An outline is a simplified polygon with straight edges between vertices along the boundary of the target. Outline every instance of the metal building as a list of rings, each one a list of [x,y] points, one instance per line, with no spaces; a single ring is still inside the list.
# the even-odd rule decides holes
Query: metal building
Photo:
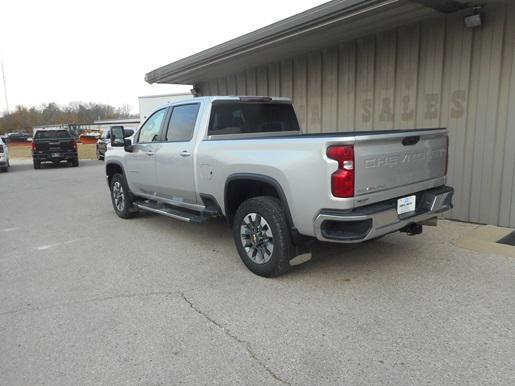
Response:
[[[145,79],[150,83],[194,84],[201,95],[264,95],[287,96],[293,99],[301,124],[309,132],[319,132],[403,128],[448,127],[450,134],[449,183],[456,188],[455,207],[449,217],[467,221],[515,227],[515,0],[458,1],[452,0],[335,0],[148,73]],[[484,6],[473,9],[474,4]]]

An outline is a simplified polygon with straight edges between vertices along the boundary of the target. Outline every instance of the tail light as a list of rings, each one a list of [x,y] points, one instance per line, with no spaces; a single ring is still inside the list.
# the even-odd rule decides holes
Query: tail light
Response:
[[[334,197],[354,197],[354,154],[353,145],[338,145],[336,146],[331,146],[328,148],[326,153],[328,158],[338,161],[338,170],[333,173],[331,177],[331,190]]]
[[[73,140],[72,143],[73,149],[76,150],[77,150],[77,144],[75,140]]]
[[[31,145],[32,147],[32,151],[36,151],[36,143],[34,142],[33,141]]]

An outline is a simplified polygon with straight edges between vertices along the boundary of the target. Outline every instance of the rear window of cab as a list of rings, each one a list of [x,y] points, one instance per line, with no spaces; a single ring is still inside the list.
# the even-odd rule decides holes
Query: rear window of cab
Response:
[[[37,131],[34,138],[37,139],[70,139],[71,137],[68,131],[66,130],[47,130],[43,131]]]
[[[209,125],[208,135],[246,134],[288,132],[289,131],[300,131],[299,125],[292,105],[285,103],[252,103],[229,101],[222,101],[213,103]]]

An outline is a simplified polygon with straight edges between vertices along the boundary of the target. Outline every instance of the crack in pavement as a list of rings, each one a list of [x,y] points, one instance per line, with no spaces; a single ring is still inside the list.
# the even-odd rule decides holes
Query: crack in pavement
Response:
[[[31,306],[0,312],[0,316],[12,315],[13,314],[43,311],[66,306],[91,303],[95,303],[119,299],[127,299],[139,297],[162,296],[169,296],[180,295],[185,302],[189,305],[191,309],[215,326],[226,335],[241,345],[243,345],[251,358],[255,361],[277,381],[290,386],[290,383],[284,380],[270,369],[265,362],[258,357],[252,348],[251,343],[240,338],[208,315],[193,304],[193,302],[187,298],[183,292],[163,291],[152,291],[154,292],[130,293],[100,297],[81,300],[58,303],[46,306]]]
[[[226,335],[238,343],[244,346],[251,358],[255,361],[264,369],[276,380],[281,383],[288,385],[290,385],[290,383],[284,380],[270,369],[264,361],[259,358],[253,350],[250,342],[244,340],[240,338],[233,333],[208,315],[193,304],[193,302],[187,298],[183,292],[179,292],[184,301],[198,314],[204,318],[219,329]]]
[[[169,291],[153,291],[155,292],[132,293],[115,295],[81,300],[66,302],[58,303],[46,306],[29,306],[17,309],[0,312],[0,316],[8,315],[27,312],[34,312],[48,310],[55,308],[64,307],[64,306],[82,304],[93,303],[126,298],[144,297],[155,296],[170,296],[176,294],[176,293]]]

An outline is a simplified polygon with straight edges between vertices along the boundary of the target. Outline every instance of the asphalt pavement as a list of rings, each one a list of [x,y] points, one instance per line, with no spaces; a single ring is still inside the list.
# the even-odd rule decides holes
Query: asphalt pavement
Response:
[[[412,237],[397,233],[377,241],[351,246],[316,244],[312,260],[273,280],[252,275],[242,264],[233,245],[230,229],[220,220],[201,225],[183,223],[157,215],[145,214],[129,220],[121,220],[113,213],[101,161],[82,161],[79,168],[65,167],[34,170],[30,162],[14,160],[9,173],[0,174],[0,385],[65,384],[306,384],[396,384],[515,384],[515,259],[457,248],[452,242],[475,229],[478,225],[441,221],[437,228],[426,227],[422,235]]]

